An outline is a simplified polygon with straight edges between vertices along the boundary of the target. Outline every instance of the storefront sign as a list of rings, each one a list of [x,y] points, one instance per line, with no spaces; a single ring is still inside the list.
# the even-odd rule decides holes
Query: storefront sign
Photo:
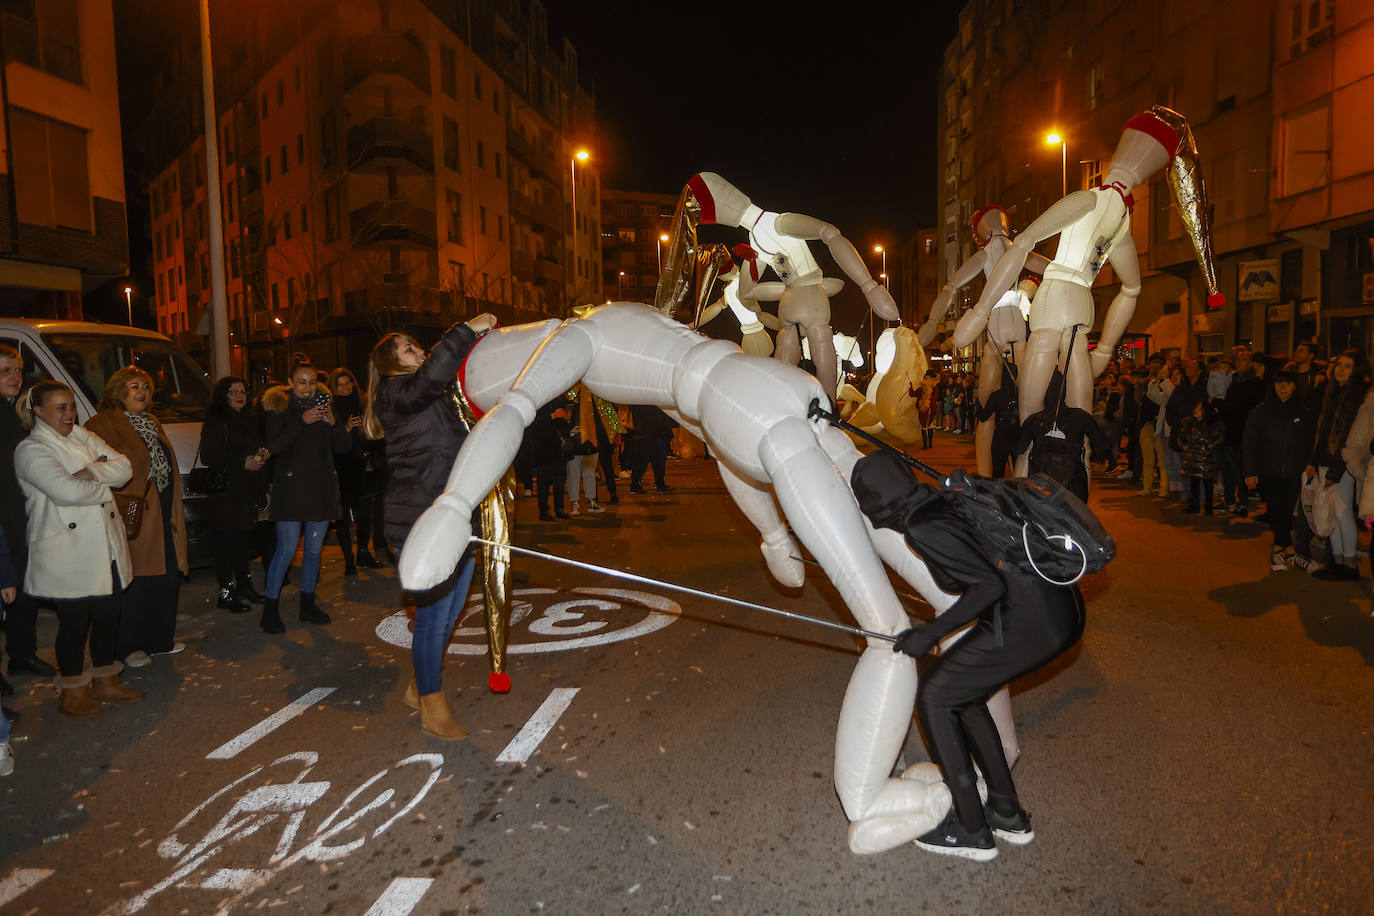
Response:
[[[1278,259],[1266,259],[1254,261],[1241,261],[1238,266],[1238,301],[1271,301],[1278,298],[1279,290],[1278,278],[1280,270]]]
[[[1284,303],[1267,307],[1267,323],[1285,323],[1291,320],[1292,316],[1292,303]]]

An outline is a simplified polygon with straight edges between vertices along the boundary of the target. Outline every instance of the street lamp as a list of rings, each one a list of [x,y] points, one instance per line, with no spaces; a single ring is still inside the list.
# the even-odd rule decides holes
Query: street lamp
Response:
[[[1061,197],[1067,196],[1067,139],[1058,133],[1053,131],[1046,135],[1045,142],[1049,146],[1057,145],[1061,145]]]
[[[886,254],[884,246],[880,245],[874,245],[874,252],[880,254],[882,259],[882,272],[880,276],[884,281],[884,286],[887,287],[886,276],[887,278],[885,263]]]
[[[589,152],[584,149],[578,149],[570,160],[571,181],[572,227],[572,251],[568,267],[570,277],[576,265],[577,253],[577,215],[576,192],[576,166],[579,161],[585,162],[589,157]],[[576,280],[570,284],[575,288]]]
[[[657,242],[658,272],[661,276],[662,267],[661,256],[663,243],[669,241],[669,236],[665,233],[661,233],[658,238]]]
[[[132,305],[131,301],[132,291],[132,287],[127,285],[122,289],[126,297],[126,303],[128,311],[128,325],[132,327]]]
[[[623,281],[626,275],[625,270],[619,270],[617,278],[617,301],[623,301]]]

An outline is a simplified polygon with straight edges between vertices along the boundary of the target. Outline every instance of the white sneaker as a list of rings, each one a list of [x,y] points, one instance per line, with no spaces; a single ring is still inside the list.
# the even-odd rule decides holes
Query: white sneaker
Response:
[[[589,512],[593,514],[603,514],[606,510],[598,502],[594,501],[589,503]]]
[[[129,668],[137,668],[149,666],[152,663],[149,654],[141,650],[136,650],[128,655],[124,660],[125,666]]]
[[[0,776],[6,776],[11,775],[14,771],[15,766],[13,753],[9,741],[4,742],[0,742]]]
[[[186,646],[185,643],[179,642],[175,642],[170,649],[151,653],[153,655],[173,655],[178,654],[185,650]]]
[[[1130,470],[1126,470],[1117,474],[1116,477],[1117,479],[1126,480],[1130,480],[1134,478],[1134,474]]]
[[[576,516],[580,515],[579,507],[577,501],[573,501],[570,506],[569,513],[572,516]]]
[[[1315,572],[1321,568],[1317,562],[1309,558],[1299,555],[1295,553],[1287,557],[1287,563],[1293,568],[1310,574]]]
[[[1281,552],[1273,552],[1271,555],[1271,571],[1285,571],[1289,568],[1284,556]]]

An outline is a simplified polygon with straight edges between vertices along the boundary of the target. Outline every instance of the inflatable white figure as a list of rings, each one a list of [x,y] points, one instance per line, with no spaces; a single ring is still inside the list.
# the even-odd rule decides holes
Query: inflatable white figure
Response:
[[[991,313],[979,368],[977,387],[977,398],[980,405],[986,405],[989,399],[1002,385],[1004,373],[1011,373],[1011,379],[1017,379],[1016,373],[1023,357],[1027,333],[1026,310],[1039,285],[1039,281],[1033,277],[1026,277],[1013,289],[1006,292],[994,307]],[[990,476],[997,461],[1003,457],[999,454],[994,458],[993,438],[997,417],[990,417],[977,423],[975,433],[975,450],[978,473],[984,476]]]
[[[705,171],[690,178],[687,189],[703,223],[736,226],[749,232],[749,259],[740,269],[740,296],[747,300],[778,301],[778,333],[775,358],[794,366],[801,358],[801,338],[808,339],[819,379],[828,397],[837,392],[838,375],[835,369],[829,298],[843,289],[843,280],[824,277],[813,257],[806,240],[824,241],[840,269],[859,286],[874,313],[887,321],[897,321],[900,317],[890,293],[872,277],[854,246],[832,225],[804,214],[764,211],[720,175]],[[770,266],[778,281],[761,281],[761,272]]]
[[[765,325],[770,324],[777,330],[776,318],[760,311],[756,301],[742,299],[739,294],[740,279],[738,267],[719,278],[725,281],[721,297],[705,309],[692,328],[697,329],[710,321],[727,308],[739,322],[742,335],[740,346],[743,351],[750,354],[767,357],[773,353],[774,348],[772,340],[765,329]]]
[[[845,374],[843,363],[847,361],[856,369],[862,368],[865,364],[862,350],[857,339],[836,331],[833,335],[837,376],[843,389]],[[802,357],[808,360],[812,359],[809,340],[802,339]]]
[[[1198,167],[1196,146],[1186,119],[1173,110],[1158,105],[1129,119],[1100,187],[1073,192],[1051,206],[1020,234],[997,262],[978,303],[961,318],[954,335],[955,346],[969,346],[982,332],[993,306],[1018,277],[1036,244],[1058,234],[1056,255],[1043,271],[1044,281],[1032,301],[1028,350],[1020,372],[1019,408],[1022,419],[1043,408],[1044,393],[1055,368],[1067,362],[1065,400],[1070,406],[1091,409],[1092,379],[1104,370],[1133,314],[1140,287],[1138,256],[1131,233],[1132,190],[1166,166],[1181,218],[1193,244],[1209,292],[1207,304],[1215,306],[1225,301],[1218,289],[1210,242],[1208,204]],[[1086,336],[1094,321],[1093,281],[1107,262],[1113,267],[1122,287],[1108,308],[1096,349],[1089,355]]]
[[[469,540],[472,510],[511,464],[525,430],[539,407],[581,381],[593,394],[615,403],[659,405],[708,443],[729,493],[762,535],[761,552],[772,575],[785,586],[800,587],[805,578],[800,556],[778,506],[864,629],[895,635],[909,623],[883,568],[884,561],[940,612],[955,600],[937,588],[926,567],[895,530],[873,529],[861,514],[847,482],[860,454],[843,431],[807,419],[810,402],[827,396],[814,378],[779,361],[744,354],[731,342],[706,339],[648,306],[619,303],[591,308],[577,318],[501,329],[487,334],[473,349],[459,377],[470,404],[483,412],[452,466],[447,489],[418,520],[400,558],[400,577],[407,590],[425,590],[449,577]],[[946,787],[931,780],[929,765],[912,767],[901,779],[890,776],[911,719],[916,687],[915,663],[885,642],[870,642],[862,653],[843,702],[836,736],[835,785],[850,824],[849,845],[855,853],[876,853],[908,842],[938,823],[950,804]],[[1005,698],[992,704],[1006,746],[1015,749]]]

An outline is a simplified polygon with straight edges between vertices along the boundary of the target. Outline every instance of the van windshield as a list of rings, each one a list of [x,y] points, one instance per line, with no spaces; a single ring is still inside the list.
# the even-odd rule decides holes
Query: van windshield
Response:
[[[44,338],[51,350],[93,403],[99,403],[106,382],[113,373],[126,366],[135,365],[147,371],[153,380],[154,392],[152,412],[161,422],[203,422],[212,392],[207,375],[191,358],[169,341],[116,334],[43,334]]]

